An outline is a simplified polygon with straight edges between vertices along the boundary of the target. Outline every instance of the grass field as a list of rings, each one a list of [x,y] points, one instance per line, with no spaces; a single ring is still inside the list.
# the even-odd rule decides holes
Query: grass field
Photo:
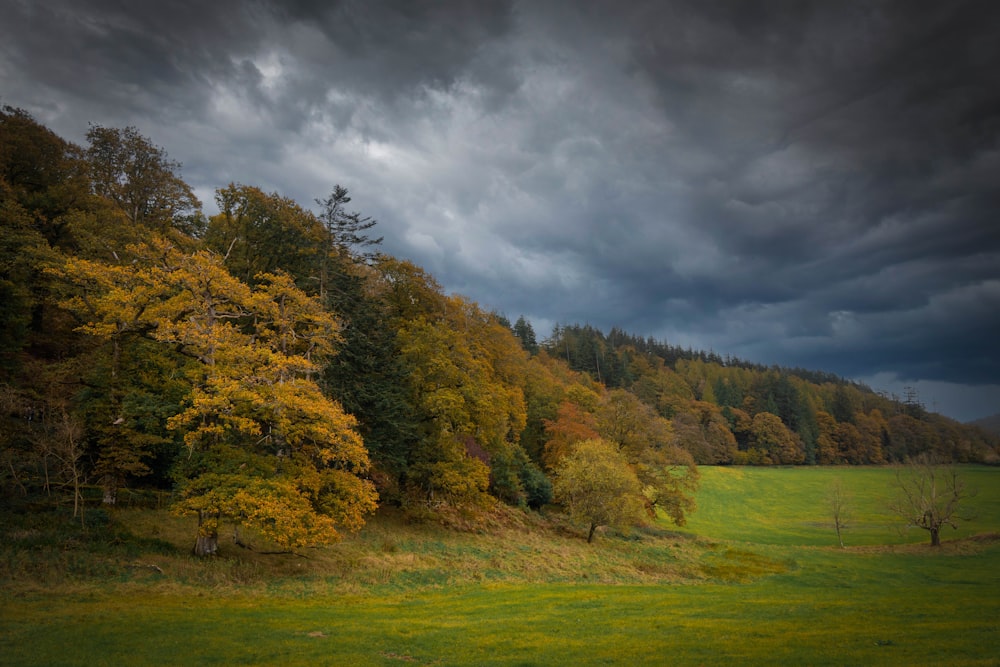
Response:
[[[932,550],[923,531],[901,533],[886,509],[893,472],[878,468],[705,468],[698,511],[684,529],[653,527],[627,535],[603,534],[590,546],[570,527],[539,518],[507,519],[480,532],[457,532],[408,523],[388,513],[336,547],[293,556],[245,552],[228,545],[223,557],[207,563],[189,559],[190,523],[149,510],[120,511],[102,530],[53,534],[29,522],[6,530],[0,565],[3,607],[0,613],[0,665],[180,664],[511,665],[589,664],[1000,665],[1000,468],[963,468],[963,477],[980,491],[970,504],[977,516]],[[830,523],[825,497],[835,477],[850,494],[852,513],[842,550]]]

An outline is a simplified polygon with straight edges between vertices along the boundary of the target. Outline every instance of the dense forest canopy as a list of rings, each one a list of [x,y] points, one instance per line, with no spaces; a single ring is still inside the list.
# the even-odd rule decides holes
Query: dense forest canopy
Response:
[[[915,400],[890,398],[821,371],[765,367],[612,329],[606,334],[586,325],[561,325],[541,341],[523,315],[513,323],[459,295],[447,294],[431,275],[413,263],[378,252],[381,239],[368,235],[377,221],[350,209],[350,194],[339,185],[317,200],[318,214],[281,195],[240,183],[221,184],[214,196],[220,213],[207,218],[175,161],[132,128],[91,127],[86,149],[66,142],[21,110],[5,107],[0,115],[0,483],[4,494],[42,492],[81,501],[83,489],[97,484],[110,505],[122,489],[145,485],[173,491],[175,511],[198,517],[198,553],[214,553],[222,520],[252,527],[286,548],[334,541],[341,531],[357,529],[379,503],[392,503],[418,516],[488,508],[496,502],[534,509],[558,501],[592,523],[657,512],[680,524],[692,509],[699,464],[880,464],[929,453],[944,461],[1000,463],[1000,438],[929,412]],[[625,495],[618,506],[588,506],[579,494],[596,459]]]

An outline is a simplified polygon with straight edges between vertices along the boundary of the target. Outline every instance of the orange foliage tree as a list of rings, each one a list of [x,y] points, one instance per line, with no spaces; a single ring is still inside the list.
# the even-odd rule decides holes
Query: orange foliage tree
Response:
[[[84,303],[92,318],[81,330],[96,336],[113,337],[126,324],[148,328],[151,337],[180,351],[190,362],[185,368],[189,391],[182,410],[168,421],[168,427],[182,436],[188,452],[176,465],[180,494],[174,510],[200,519],[195,554],[208,555],[217,552],[219,523],[225,519],[255,529],[285,549],[338,540],[340,528],[358,529],[366,513],[375,510],[377,495],[371,482],[363,477],[370,463],[354,421],[336,402],[324,396],[314,378],[318,362],[332,354],[337,325],[333,317],[282,274],[257,275],[258,286],[253,289],[227,272],[218,255],[203,251],[186,255],[163,240],[131,249],[140,261],[111,271],[101,263],[78,260],[68,269],[91,288]],[[137,295],[136,301],[123,297],[123,291]]]

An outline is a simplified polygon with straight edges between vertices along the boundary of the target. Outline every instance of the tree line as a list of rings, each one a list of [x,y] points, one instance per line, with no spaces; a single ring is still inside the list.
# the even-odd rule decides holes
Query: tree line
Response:
[[[702,464],[874,464],[902,462],[926,453],[943,462],[998,463],[997,438],[983,429],[963,424],[926,410],[913,393],[901,398],[879,394],[862,384],[848,381],[829,373],[760,365],[734,358],[677,347],[663,341],[639,338],[613,328],[607,335],[588,325],[558,325],[540,347],[551,356],[561,358],[573,369],[599,379],[606,387],[625,388],[672,422],[674,441]]]
[[[360,527],[379,503],[397,505],[416,517],[446,517],[458,512],[483,512],[498,503],[533,509],[558,501],[590,528],[660,514],[680,524],[692,509],[698,463],[878,463],[929,450],[950,460],[996,462],[998,439],[843,382],[678,350],[616,331],[607,337],[589,327],[561,326],[540,344],[526,318],[510,321],[459,295],[448,295],[422,267],[379,251],[381,239],[370,235],[377,221],[351,209],[349,192],[338,184],[311,209],[251,185],[231,183],[214,192],[218,213],[207,217],[176,162],[133,128],[90,127],[85,148],[67,142],[20,110],[6,106],[0,116],[0,487],[5,494],[44,494],[70,501],[81,512],[85,489],[99,487],[104,504],[115,505],[122,489],[143,486],[171,490],[174,511],[197,518],[196,553],[213,554],[222,522],[249,527],[286,549],[331,542]]]

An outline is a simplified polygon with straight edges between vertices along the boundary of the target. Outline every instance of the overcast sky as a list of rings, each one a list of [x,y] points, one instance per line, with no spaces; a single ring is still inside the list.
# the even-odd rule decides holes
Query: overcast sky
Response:
[[[339,182],[351,191],[353,208],[378,219],[385,252],[417,262],[451,290],[516,319],[523,313],[543,339],[556,322],[612,327],[759,362],[826,370],[896,393],[912,385],[928,407],[965,421],[1000,410],[1000,2],[806,2],[610,1],[606,2],[236,1],[0,0],[0,102],[25,109],[65,138],[84,145],[88,125],[133,126],[168,151],[212,214],[214,189],[235,181],[279,192],[309,207]]]

